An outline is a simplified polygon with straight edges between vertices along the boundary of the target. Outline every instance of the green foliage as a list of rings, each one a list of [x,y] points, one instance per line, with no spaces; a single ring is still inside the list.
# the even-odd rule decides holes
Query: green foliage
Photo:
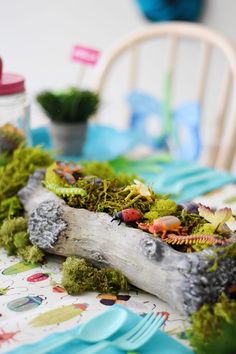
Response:
[[[144,214],[145,219],[146,218],[150,221],[152,221],[160,217],[168,215],[175,215],[177,210],[177,206],[175,202],[173,200],[169,199],[157,199],[153,205],[151,207],[150,211]]]
[[[197,225],[192,232],[192,234],[214,234],[215,228],[212,224],[208,223],[204,223]]]
[[[28,244],[29,243],[28,239],[27,230],[27,223],[26,219],[22,217],[18,217],[18,218],[7,220],[9,219],[5,219],[0,229],[0,245],[4,247],[8,253],[9,255],[16,254],[18,246],[19,247],[24,246]]]
[[[128,176],[124,174],[115,174],[109,164],[104,162],[89,162],[84,164],[77,182],[72,186],[67,183],[64,179],[60,177],[53,171],[56,166],[55,162],[48,168],[46,172],[44,185],[49,189],[65,200],[68,205],[72,207],[89,209],[91,211],[106,212],[112,215],[116,212],[129,207],[134,207],[144,212],[150,209],[150,205],[154,202],[152,200],[148,200],[144,197],[134,199],[129,190],[125,190],[128,184],[133,184],[133,176]],[[95,183],[97,178],[100,179],[99,183]]]
[[[87,291],[95,291],[109,293],[116,293],[121,290],[125,291],[128,290],[128,283],[126,278],[119,272],[113,269],[107,268],[99,269],[90,264],[85,260],[81,258],[73,257],[68,257],[63,264],[62,273],[63,271],[62,285],[67,291],[71,295],[77,295]]]
[[[38,263],[44,263],[45,261],[45,253],[35,245],[31,245],[31,244],[24,247],[22,247],[18,248],[17,252],[17,256],[21,257],[23,260],[29,263],[37,264]]]
[[[235,340],[236,332],[236,301],[228,299],[225,295],[222,295],[217,303],[213,305],[205,304],[196,312],[191,317],[191,328],[187,332],[188,337],[191,345],[195,350],[197,354],[211,354],[215,353],[220,354],[231,354],[236,352],[236,344]]]
[[[22,206],[18,197],[19,196],[15,196],[5,199],[1,202],[0,203],[0,222],[6,218],[8,219],[14,217],[19,216],[22,214],[23,210]]]
[[[84,175],[87,175],[96,176],[102,179],[112,180],[116,180],[117,185],[119,188],[119,186],[123,187],[133,182],[133,180],[138,177],[137,176],[133,174],[120,173],[116,173],[108,162],[91,161],[87,162],[83,162],[82,164],[84,168]]]
[[[60,123],[69,123],[84,122],[92,115],[97,111],[99,103],[99,98],[97,94],[90,91],[84,90],[80,90],[73,87],[61,92],[45,91],[36,96],[37,101],[45,111],[51,120]]]
[[[17,255],[21,257],[24,261],[32,263],[38,263],[44,261],[44,253],[38,247],[31,244],[27,230],[27,220],[22,217],[11,219],[5,219],[0,229],[0,246],[5,248],[9,256],[10,255]]]
[[[52,163],[52,160],[48,153],[42,150],[38,147],[34,148],[23,146],[21,145],[14,151],[12,156],[8,163],[4,166],[0,167],[0,224],[7,217],[11,217],[20,215],[22,208],[18,199],[16,195],[19,190],[25,186],[27,182],[29,177],[36,169],[48,166]]]

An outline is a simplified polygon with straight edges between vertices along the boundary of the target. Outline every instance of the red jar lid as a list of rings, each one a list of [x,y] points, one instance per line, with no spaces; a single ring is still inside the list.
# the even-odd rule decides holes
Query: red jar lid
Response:
[[[24,87],[25,79],[21,75],[10,73],[3,73],[3,64],[1,58],[0,59],[0,96],[3,95],[9,95],[24,92],[25,90],[25,85]]]

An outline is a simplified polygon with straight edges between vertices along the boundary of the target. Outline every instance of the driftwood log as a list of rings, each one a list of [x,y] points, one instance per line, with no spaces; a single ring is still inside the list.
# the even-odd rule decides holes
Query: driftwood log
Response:
[[[191,253],[181,253],[175,250],[158,238],[154,238],[149,233],[115,222],[111,223],[111,217],[105,213],[96,213],[83,209],[77,209],[67,206],[64,201],[43,187],[41,182],[44,176],[44,171],[37,171],[29,180],[28,185],[19,192],[19,196],[28,215],[28,227],[31,242],[50,253],[65,256],[70,256],[74,255],[84,257],[99,267],[109,266],[119,270],[127,277],[130,282],[139,288],[157,296],[177,309],[181,314],[188,315],[196,311],[203,303],[216,301],[219,295],[236,282],[236,258],[226,258],[221,261],[216,272],[207,272],[213,261],[209,257],[212,253],[212,247],[201,252]]]

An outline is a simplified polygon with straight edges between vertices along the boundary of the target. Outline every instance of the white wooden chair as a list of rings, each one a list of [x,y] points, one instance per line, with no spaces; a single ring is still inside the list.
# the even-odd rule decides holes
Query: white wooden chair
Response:
[[[193,91],[194,98],[200,105],[202,110],[201,125],[201,131],[204,136],[201,159],[204,164],[221,169],[231,170],[236,149],[236,52],[231,42],[220,34],[202,25],[180,22],[171,22],[148,26],[129,35],[116,44],[103,55],[97,67],[94,85],[95,90],[101,95],[102,103],[102,108],[94,119],[97,122],[102,122],[104,113],[109,105],[106,95],[106,89],[108,94],[112,91],[121,96],[125,95],[128,91],[138,88],[142,88],[142,80],[151,73],[151,77],[148,81],[153,86],[160,87],[161,76],[166,72],[172,75],[172,105],[176,104],[178,92],[187,87]],[[117,118],[113,111],[106,123],[114,124]],[[187,43],[187,53],[181,57],[181,48]],[[126,69],[121,69],[118,63],[127,60]],[[145,49],[149,49],[151,54],[144,56]],[[186,86],[181,83],[191,77]],[[125,86],[126,93],[121,93],[121,87]],[[216,73],[212,74],[212,67],[216,68]],[[179,59],[184,59],[182,67]],[[209,131],[203,133],[207,125]],[[209,81],[213,82],[210,87]],[[151,63],[147,64],[149,58]],[[158,61],[161,57],[162,62]],[[219,59],[215,60],[217,55]],[[159,68],[159,77],[157,74]],[[114,85],[112,90],[112,81]],[[209,111],[209,102],[211,106]]]

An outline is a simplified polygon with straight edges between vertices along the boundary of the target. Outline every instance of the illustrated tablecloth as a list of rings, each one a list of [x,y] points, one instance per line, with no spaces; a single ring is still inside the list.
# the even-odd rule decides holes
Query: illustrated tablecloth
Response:
[[[7,256],[5,251],[1,249],[0,254],[0,324],[0,352],[5,353],[23,344],[36,342],[50,334],[56,332],[64,331],[80,324],[105,310],[114,303],[121,303],[137,313],[142,314],[152,310],[169,313],[169,317],[164,326],[164,330],[170,333],[178,333],[182,331],[184,327],[184,319],[178,314],[167,304],[156,297],[141,291],[126,293],[121,293],[117,296],[109,294],[88,293],[78,296],[72,296],[68,295],[61,285],[61,265],[63,261],[63,257],[49,256],[47,264],[35,266],[27,265],[20,261],[17,257]]]
[[[52,333],[61,332],[79,325],[89,319],[104,311],[110,306],[116,303],[120,303],[134,311],[140,314],[153,310],[162,312],[166,312],[170,315],[164,326],[164,330],[173,335],[181,333],[184,329],[186,325],[184,318],[179,315],[172,307],[156,297],[139,290],[128,293],[121,293],[117,296],[109,294],[87,293],[77,296],[71,296],[61,287],[61,265],[64,259],[56,256],[49,256],[47,264],[41,265],[27,265],[22,262],[18,258],[13,256],[9,257],[4,250],[0,249],[0,353],[5,353],[21,345],[38,341]],[[236,208],[236,185],[230,185],[197,200],[207,205],[216,207],[225,206],[231,206],[235,214]]]

